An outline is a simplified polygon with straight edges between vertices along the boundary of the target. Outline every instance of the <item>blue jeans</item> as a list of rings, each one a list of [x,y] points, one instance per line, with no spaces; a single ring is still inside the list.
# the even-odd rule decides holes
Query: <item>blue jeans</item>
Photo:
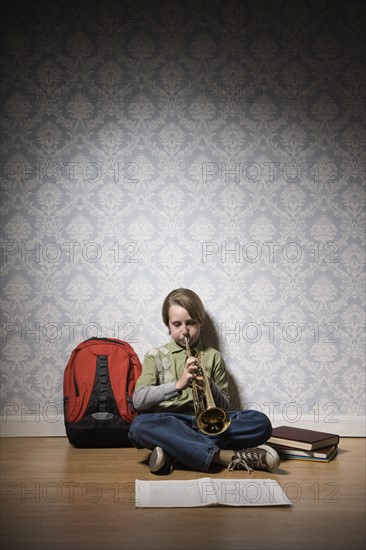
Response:
[[[255,447],[268,440],[272,432],[272,426],[267,416],[260,412],[251,410],[236,412],[230,412],[231,423],[228,429],[220,435],[206,435],[198,430],[195,416],[168,412],[154,413],[143,413],[134,418],[130,428],[129,437],[133,445],[138,448],[146,448],[151,450],[157,446],[162,447],[170,457],[195,470],[208,472],[214,455],[221,449],[232,450],[238,450]]]

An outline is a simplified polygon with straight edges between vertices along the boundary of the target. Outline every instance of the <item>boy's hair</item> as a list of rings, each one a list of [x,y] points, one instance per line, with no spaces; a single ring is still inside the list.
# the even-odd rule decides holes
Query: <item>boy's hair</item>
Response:
[[[196,319],[201,324],[203,324],[206,314],[204,306],[199,296],[192,290],[184,288],[179,288],[170,292],[166,297],[163,303],[162,310],[162,316],[164,324],[169,328],[169,310],[172,305],[178,305],[187,310],[192,319]]]

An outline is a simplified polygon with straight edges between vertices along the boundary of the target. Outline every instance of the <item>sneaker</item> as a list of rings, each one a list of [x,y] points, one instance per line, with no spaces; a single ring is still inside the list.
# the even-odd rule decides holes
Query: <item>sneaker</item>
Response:
[[[149,463],[149,469],[151,473],[159,474],[163,475],[168,474],[173,470],[173,461],[164,451],[161,447],[155,447],[150,456]]]
[[[250,473],[254,470],[259,470],[272,471],[279,467],[280,461],[279,455],[272,447],[265,445],[259,445],[258,447],[245,449],[234,453],[232,460],[228,467],[229,470],[241,469],[245,469]]]

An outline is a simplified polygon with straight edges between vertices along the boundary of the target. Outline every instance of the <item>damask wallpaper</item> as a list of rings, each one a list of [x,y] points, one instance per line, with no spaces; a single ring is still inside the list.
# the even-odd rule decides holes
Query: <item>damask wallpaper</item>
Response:
[[[150,348],[169,339],[159,313],[166,293],[179,286],[190,287],[201,295],[207,309],[206,338],[224,354],[230,379],[233,406],[260,409],[278,423],[294,423],[361,435],[364,416],[365,251],[364,16],[363,1],[127,0],[14,1],[5,2],[2,19],[2,61],[1,260],[2,354],[1,373],[2,427],[4,434],[35,434],[42,424],[43,434],[62,433],[62,374],[72,348],[92,335],[123,338],[133,346],[141,359]]]

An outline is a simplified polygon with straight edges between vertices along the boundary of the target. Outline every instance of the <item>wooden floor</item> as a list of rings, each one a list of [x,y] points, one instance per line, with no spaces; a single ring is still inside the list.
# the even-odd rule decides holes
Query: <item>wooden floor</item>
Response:
[[[251,475],[251,479],[271,478],[277,480],[293,503],[293,507],[214,507],[163,509],[135,508],[134,483],[135,478],[146,480],[162,479],[150,474],[146,463],[149,453],[143,450],[130,449],[74,449],[65,438],[3,438],[1,442],[1,550],[41,550],[45,549],[88,550],[100,549],[107,550],[198,550],[230,550],[239,549],[282,550],[363,549],[365,542],[365,439],[343,438],[340,443],[340,451],[335,460],[326,464],[298,461],[283,461],[279,470],[274,474],[256,471]],[[181,468],[163,479],[195,479],[204,475]],[[220,470],[209,477],[248,477],[247,472]]]

